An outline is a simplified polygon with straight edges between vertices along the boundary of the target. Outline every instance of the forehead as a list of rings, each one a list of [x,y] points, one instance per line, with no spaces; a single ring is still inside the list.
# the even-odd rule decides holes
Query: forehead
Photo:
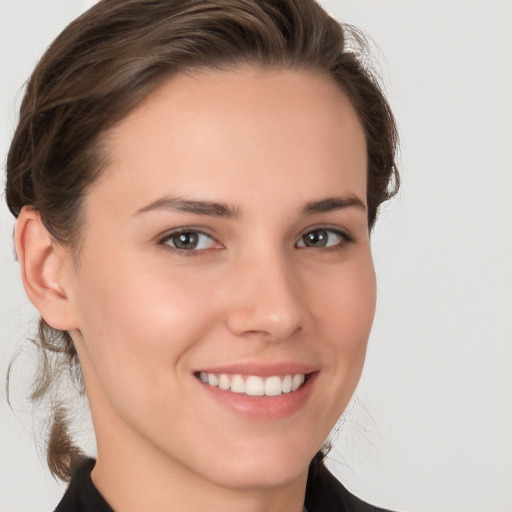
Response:
[[[303,70],[247,69],[232,71],[207,71],[176,75],[155,91],[136,109],[107,134],[105,141],[109,161],[103,181],[118,189],[127,188],[136,193],[124,195],[134,201],[134,208],[143,207],[143,202],[155,194],[155,186],[170,190],[159,190],[173,195],[224,194],[223,199],[234,201],[253,192],[266,189],[267,193],[280,183],[289,182],[298,197],[313,195],[315,187],[327,191],[338,186],[340,193],[362,193],[365,201],[366,179],[366,147],[363,129],[348,99],[335,82],[326,76]]]

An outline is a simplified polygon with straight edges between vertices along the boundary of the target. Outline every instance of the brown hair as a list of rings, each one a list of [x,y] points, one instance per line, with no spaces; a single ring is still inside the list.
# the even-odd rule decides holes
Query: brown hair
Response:
[[[362,124],[366,136],[368,159],[368,223],[370,230],[375,222],[379,205],[397,192],[399,182],[395,162],[397,133],[393,116],[376,78],[363,62],[366,49],[365,40],[358,31],[333,19],[313,0],[102,0],[70,24],[46,51],[29,80],[20,110],[19,121],[7,158],[6,200],[10,210],[16,217],[26,204],[39,212],[46,227],[57,242],[73,248],[79,254],[82,199],[104,168],[100,147],[102,134],[123,118],[157,87],[174,74],[195,69],[230,69],[245,65],[313,70],[334,79],[350,100]],[[47,393],[56,374],[67,368],[75,378],[78,388],[82,389],[79,364],[73,343],[68,332],[54,330],[41,319],[37,343],[42,353],[42,371],[36,378],[31,399],[37,401]],[[65,480],[69,478],[72,459],[79,452],[68,435],[65,411],[58,403],[53,406],[47,457],[52,473]]]

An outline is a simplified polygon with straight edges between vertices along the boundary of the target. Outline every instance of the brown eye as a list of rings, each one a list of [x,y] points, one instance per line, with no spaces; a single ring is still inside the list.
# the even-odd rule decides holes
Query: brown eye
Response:
[[[318,249],[342,245],[348,241],[348,237],[340,231],[329,229],[315,229],[303,234],[297,243],[297,247],[320,248]]]

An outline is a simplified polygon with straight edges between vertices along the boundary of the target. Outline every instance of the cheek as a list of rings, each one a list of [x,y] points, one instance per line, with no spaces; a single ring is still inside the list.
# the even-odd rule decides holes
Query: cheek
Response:
[[[146,432],[149,438],[158,439],[164,424],[166,431],[178,430],[183,423],[193,424],[196,420],[191,416],[190,405],[185,398],[190,384],[190,360],[199,348],[217,315],[213,310],[216,301],[211,299],[211,293],[205,293],[204,282],[179,273],[170,274],[164,268],[118,259],[115,266],[110,266],[110,272],[98,272],[90,279],[83,279],[82,312],[84,361],[84,376],[91,405],[96,408],[96,418],[103,418],[103,411],[114,411],[117,417],[137,431]],[[140,418],[153,418],[150,426],[140,423]],[[110,424],[108,414],[105,419],[102,424]]]
[[[96,272],[84,270],[84,277],[80,286],[79,308],[81,316],[82,333],[91,361],[100,377],[108,378],[109,373],[122,373],[121,377],[129,379],[128,369],[139,378],[157,376],[157,368],[167,368],[163,375],[180,363],[181,356],[194,347],[195,343],[209,327],[215,316],[213,309],[215,302],[205,295],[203,283],[198,280],[185,279],[179,275],[169,275],[142,262],[118,259],[110,265],[103,261]],[[89,269],[95,266],[92,261]]]
[[[355,387],[359,379],[364,362],[368,340],[375,312],[376,294],[376,282],[373,264],[369,255],[352,265],[344,267],[324,286],[325,290],[317,304],[317,315],[319,325],[323,325],[325,330],[325,350],[329,355],[330,364],[337,367],[331,374],[335,378],[344,378],[347,385]]]

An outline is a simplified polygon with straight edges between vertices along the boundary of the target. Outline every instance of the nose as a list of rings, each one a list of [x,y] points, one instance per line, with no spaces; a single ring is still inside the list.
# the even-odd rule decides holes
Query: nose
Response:
[[[302,300],[303,294],[301,288],[300,280],[294,273],[294,269],[282,257],[275,255],[255,258],[240,265],[231,277],[229,309],[227,316],[227,324],[230,331],[237,336],[262,338],[271,341],[280,341],[288,339],[295,333],[303,328],[307,317],[307,309]]]

